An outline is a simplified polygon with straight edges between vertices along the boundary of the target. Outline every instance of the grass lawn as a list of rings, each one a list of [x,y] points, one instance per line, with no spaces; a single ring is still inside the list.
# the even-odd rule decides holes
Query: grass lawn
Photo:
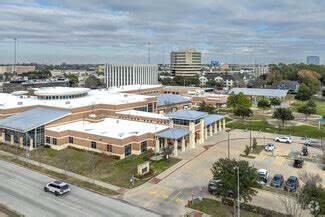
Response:
[[[218,201],[210,199],[204,198],[203,197],[203,201],[197,201],[196,200],[194,204],[189,204],[186,206],[199,211],[200,211],[212,216],[224,217],[233,216],[234,214],[234,210],[232,206],[225,205]],[[251,212],[241,209],[240,211],[241,217],[262,217],[262,215]]]
[[[281,127],[281,129],[278,128],[272,125],[267,122],[262,120],[248,121],[237,120],[237,121],[228,124],[227,127],[238,129],[251,129],[255,131],[259,131],[279,134],[298,136],[305,136],[313,138],[318,138],[325,137],[325,130],[323,129],[319,130],[318,128],[305,125],[290,127]]]
[[[70,148],[59,151],[49,148],[44,147],[44,148],[37,149],[30,152],[30,159],[31,159],[63,169],[64,169],[66,161],[66,169],[69,171],[98,180],[122,187],[131,188],[130,177],[137,174],[137,166],[147,160],[145,154],[137,155],[133,155],[121,160],[114,159],[114,157],[103,154],[93,154],[93,153]],[[163,160],[158,162],[150,162],[150,166],[153,172],[151,172],[140,179],[135,181],[136,186],[140,185],[180,161],[180,159],[170,157],[168,161]],[[13,153],[17,153],[13,147],[6,145],[0,145],[0,149]],[[25,151],[21,150],[19,155],[24,156]]]
[[[316,104],[316,110],[318,111],[315,113],[321,116],[325,116],[325,101],[322,101],[318,99],[314,99],[314,100]],[[304,102],[296,100],[295,102],[291,104],[291,108],[296,112],[297,112],[298,108],[304,104]]]

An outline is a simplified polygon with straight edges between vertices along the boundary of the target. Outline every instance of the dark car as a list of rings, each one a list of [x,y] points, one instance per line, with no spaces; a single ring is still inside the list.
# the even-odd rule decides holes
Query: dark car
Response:
[[[308,156],[308,150],[307,146],[303,146],[302,148],[301,155],[304,156]]]
[[[295,176],[290,176],[285,183],[284,188],[284,190],[288,191],[295,192],[299,186],[299,181],[297,177]]]
[[[275,174],[272,179],[270,184],[271,184],[272,187],[274,187],[278,188],[282,186],[284,182],[284,178],[283,175],[279,174]]]
[[[295,159],[293,165],[295,168],[302,168],[304,163],[304,160],[302,159]]]
[[[208,191],[213,194],[216,194],[216,191],[220,183],[220,180],[210,180],[208,184]]]

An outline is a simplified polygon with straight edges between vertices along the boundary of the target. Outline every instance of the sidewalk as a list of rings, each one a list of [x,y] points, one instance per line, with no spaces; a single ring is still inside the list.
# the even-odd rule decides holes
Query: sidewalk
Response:
[[[120,187],[114,185],[89,178],[69,171],[66,171],[66,172],[62,169],[55,167],[42,163],[40,164],[39,162],[29,159],[28,159],[18,156],[18,159],[24,162],[30,163],[30,164],[34,165],[39,166],[48,170],[63,174],[67,174],[67,175],[72,177],[86,182],[93,183],[99,186],[115,191],[122,193],[126,190]],[[1,150],[0,151],[0,155],[15,157],[17,156]]]

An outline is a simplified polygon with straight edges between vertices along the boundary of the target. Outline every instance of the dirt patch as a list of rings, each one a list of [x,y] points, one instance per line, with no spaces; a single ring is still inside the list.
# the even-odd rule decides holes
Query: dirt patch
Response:
[[[0,204],[0,217],[22,217],[23,215],[17,212],[12,210],[6,206],[2,204]]]

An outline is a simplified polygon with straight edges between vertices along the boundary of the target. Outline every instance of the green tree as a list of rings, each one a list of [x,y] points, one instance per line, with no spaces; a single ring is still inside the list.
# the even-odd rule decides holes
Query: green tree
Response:
[[[211,79],[212,80],[208,80],[205,85],[207,87],[215,87],[217,83],[215,80]]]
[[[308,117],[309,116],[312,114],[316,114],[317,110],[316,109],[316,103],[314,101],[310,100],[307,103],[298,108],[298,112],[299,112],[305,115],[306,121]]]
[[[205,103],[207,102],[203,102],[201,103],[200,103],[197,109],[198,111],[207,112],[210,114],[214,113],[215,111],[214,105],[213,107],[212,105]]]
[[[243,106],[240,106],[234,109],[234,114],[241,117],[244,121],[245,117],[247,117],[251,116],[253,112],[252,111],[251,109]]]
[[[66,74],[65,72],[64,77],[66,78],[70,81],[69,82],[70,87],[74,87],[78,86],[79,80],[78,81],[78,76],[74,74]]]
[[[321,75],[314,71],[308,70],[301,70],[297,73],[299,82],[308,86],[310,91],[313,93],[311,94],[315,94],[319,88],[320,81],[321,77]]]
[[[310,89],[306,84],[301,84],[298,89],[298,93],[296,94],[295,99],[303,101],[307,101],[310,100],[313,94],[313,93]]]
[[[250,166],[248,161],[222,158],[213,164],[211,171],[214,179],[220,180],[220,184],[215,193],[223,197],[228,197],[231,190],[234,194],[233,200],[235,205],[236,204],[238,192],[237,189],[237,172],[236,168],[239,168],[239,190],[240,199],[247,203],[247,202],[251,201],[252,197],[257,194],[256,188],[261,188],[261,186],[258,182],[257,170],[254,166]]]
[[[270,103],[275,109],[275,106],[277,106],[281,105],[281,100],[278,98],[272,98],[270,99]]]
[[[252,103],[249,97],[244,95],[241,91],[240,93],[236,94],[232,93],[231,94],[228,98],[226,103],[228,108],[233,108],[235,111],[238,107],[242,107],[249,108],[252,106]]]
[[[258,102],[257,106],[263,109],[263,113],[265,109],[270,107],[271,106],[270,101],[264,98],[259,101]]]
[[[274,112],[272,117],[282,121],[282,126],[284,126],[285,121],[293,120],[294,119],[294,115],[293,117],[291,110],[287,108],[277,108]]]
[[[100,79],[93,75],[90,75],[85,81],[85,87],[93,89],[95,89],[101,86],[101,83]]]

